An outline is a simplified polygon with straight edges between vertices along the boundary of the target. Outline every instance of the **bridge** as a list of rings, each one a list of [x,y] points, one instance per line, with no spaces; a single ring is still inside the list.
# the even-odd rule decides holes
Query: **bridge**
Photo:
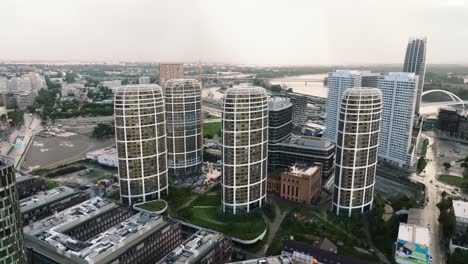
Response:
[[[464,101],[459,97],[451,92],[445,90],[435,89],[433,90],[424,91],[421,96],[423,96],[432,93],[443,93],[449,96],[452,100],[452,101],[447,102],[429,103],[429,104],[433,104],[434,106],[453,105],[461,105],[463,106],[462,111],[463,116],[465,113],[465,109],[468,102],[468,101]],[[426,106],[428,105],[427,103],[423,105]]]

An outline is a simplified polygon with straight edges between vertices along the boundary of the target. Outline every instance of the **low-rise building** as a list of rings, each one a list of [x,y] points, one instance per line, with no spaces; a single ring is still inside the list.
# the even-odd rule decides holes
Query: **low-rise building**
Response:
[[[110,147],[112,148],[106,148],[100,149],[90,152],[86,153],[86,158],[97,162],[100,164],[107,166],[114,167],[118,167],[117,149],[114,147]]]
[[[281,255],[277,256],[271,256],[254,259],[245,260],[243,261],[232,262],[229,264],[290,264],[297,263],[292,261],[290,257],[285,255]],[[306,263],[309,264],[311,263]]]
[[[202,263],[223,264],[230,261],[232,252],[232,243],[231,239],[222,235],[222,234],[202,229],[196,233],[182,244],[177,247],[165,257],[158,262],[158,264],[174,264],[197,263]]]
[[[19,199],[23,199],[33,195],[40,191],[43,191],[45,188],[45,182],[43,178],[39,176],[25,175],[22,174],[18,172],[16,174],[16,187]]]
[[[14,96],[17,108],[20,110],[24,110],[28,107],[34,104],[35,99],[36,95],[33,92],[29,91],[25,91],[23,92],[19,92],[14,94]]]
[[[279,180],[272,177],[267,179],[267,190],[279,195],[283,199],[304,204],[309,205],[320,196],[321,184],[321,164],[318,163],[311,165],[300,163],[296,163],[286,171],[281,173]]]
[[[69,207],[87,200],[90,197],[87,193],[63,186],[41,192],[19,201],[21,213],[23,221],[23,225],[27,225],[32,221],[37,221],[48,216],[52,215],[57,212],[64,210]]]
[[[453,206],[455,218],[455,232],[458,233],[463,234],[467,232],[468,228],[468,202],[466,202],[459,200],[454,200],[453,202]]]
[[[141,76],[143,77],[139,77],[139,84],[150,84],[150,77],[149,77]]]
[[[395,262],[400,264],[415,263],[430,263],[431,259],[430,255],[430,235],[428,227],[424,226],[411,225],[404,223],[400,223],[396,244],[395,257]]]
[[[113,91],[119,87],[122,86],[122,81],[120,80],[112,80],[110,81],[103,81],[101,84],[102,87],[106,87],[112,89]]]
[[[26,226],[24,230],[28,253],[31,263],[71,263],[86,264],[91,263],[95,264],[114,263],[124,264],[137,263],[155,263],[182,243],[181,229],[179,224],[155,214],[141,212],[133,215],[131,208],[100,198],[93,198],[53,216]]]

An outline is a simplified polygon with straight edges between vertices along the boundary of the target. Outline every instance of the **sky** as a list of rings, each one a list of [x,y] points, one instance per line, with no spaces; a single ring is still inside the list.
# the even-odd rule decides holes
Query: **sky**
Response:
[[[248,64],[298,64],[321,65],[377,64],[402,63],[407,42],[410,36],[428,36],[427,63],[453,63],[468,64],[468,0],[229,0],[20,0],[1,0],[0,24],[3,28],[0,40],[0,60],[43,61],[101,61],[202,62]]]

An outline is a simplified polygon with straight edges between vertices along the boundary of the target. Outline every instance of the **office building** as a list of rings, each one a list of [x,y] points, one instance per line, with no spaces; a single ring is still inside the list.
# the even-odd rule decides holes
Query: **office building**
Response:
[[[369,71],[361,71],[361,85],[362,87],[373,88],[378,88],[378,82],[382,74]]]
[[[160,63],[159,66],[159,85],[164,88],[165,88],[166,83],[168,80],[175,79],[184,79],[184,65],[181,63]]]
[[[446,107],[447,108],[442,108],[439,110],[438,117],[438,126],[439,130],[443,135],[450,136],[455,136],[458,132],[459,128],[460,118],[463,118],[463,116],[458,110],[454,108],[450,108]]]
[[[333,196],[333,212],[337,215],[344,215],[349,217],[355,213],[360,213],[371,210],[374,196],[375,177],[377,165],[377,154],[378,150],[382,108],[382,96],[380,91],[375,88],[354,88],[346,90],[341,101],[341,108],[339,114],[339,120],[336,150],[336,159],[335,180]]]
[[[253,209],[261,207],[265,203],[266,197],[266,188],[268,145],[268,111],[267,94],[265,89],[258,87],[236,87],[227,89],[223,100],[222,115],[222,152],[223,174],[222,185],[223,193],[222,202],[223,212],[228,212],[233,214],[245,212],[249,212]]]
[[[27,225],[32,221],[37,221],[58,212],[89,199],[89,195],[90,194],[67,187],[62,186],[53,189],[41,192],[27,198],[20,200],[20,207],[23,225]]]
[[[202,127],[201,88],[197,80],[191,79],[174,79],[166,82],[165,91],[166,122],[167,138],[167,148],[168,170],[169,176],[197,176],[201,174],[203,158],[203,138]]]
[[[150,84],[150,77],[149,77],[141,76],[143,77],[139,77],[139,84]]]
[[[307,108],[307,97],[303,95],[291,93],[289,93],[285,96],[289,97],[292,104],[292,122],[294,126],[300,126],[304,124],[307,120],[307,114],[306,116]]]
[[[18,195],[18,199],[23,199],[31,196],[35,194],[40,191],[45,190],[45,180],[41,177],[36,175],[32,175],[22,174],[18,172],[16,172],[16,187]]]
[[[466,202],[459,200],[454,200],[453,202],[453,206],[455,218],[455,232],[459,233],[463,233],[467,232],[468,228],[468,202]]]
[[[28,249],[28,253],[33,263],[54,263],[91,264],[118,263],[122,264],[139,263],[155,263],[179,245],[182,241],[180,224],[167,220],[157,214],[139,212],[133,216],[132,209],[101,198],[93,198],[41,221],[35,222],[24,228]]]
[[[163,198],[168,193],[167,164],[166,133],[165,113],[164,100],[161,88],[157,85],[128,85],[118,89],[115,94],[114,105],[114,109],[117,149],[119,168],[119,177],[121,193],[121,201],[126,204],[134,204]]]
[[[34,104],[35,99],[36,95],[31,91],[22,91],[24,92],[20,92],[14,93],[14,97],[16,104],[17,108],[20,110],[25,110],[30,106]]]
[[[276,194],[283,199],[294,202],[309,205],[318,199],[319,199],[321,187],[321,164],[315,164],[311,165],[302,163],[296,163],[287,170],[283,172],[282,171],[278,178],[270,174],[267,180],[267,191]]]
[[[165,257],[158,262],[158,264],[173,264],[196,263],[224,264],[230,261],[233,247],[231,239],[215,232],[202,229],[203,230],[198,231],[182,244],[177,247]]]
[[[0,155],[0,235],[0,263],[5,264],[21,264],[26,263],[26,258],[24,245],[20,211],[19,206],[15,182],[14,160]]]
[[[426,61],[427,41],[426,37],[423,38],[410,38],[409,43],[408,41],[405,57],[403,68],[403,72],[413,73],[418,76],[417,85],[417,90],[415,100],[414,113],[419,114],[420,107],[425,77],[426,65]]]
[[[328,139],[333,143],[336,144],[336,140],[338,128],[338,124],[341,100],[344,93],[347,89],[358,87],[361,87],[361,72],[352,70],[336,70],[338,71],[328,73],[328,94],[326,106],[326,117],[325,121],[326,127],[323,136]]]
[[[269,133],[269,144],[273,144],[289,138],[292,132],[292,112],[293,106],[289,98],[277,97],[268,99],[268,111],[269,121],[268,125]]]
[[[322,177],[324,180],[330,178],[334,173],[335,167],[334,163],[335,145],[328,140],[323,138],[302,136],[294,136],[289,139],[273,144],[269,144],[268,159],[268,168],[273,170],[276,169],[286,169],[288,168],[297,162],[311,164],[318,162],[322,164]]]
[[[418,78],[414,73],[390,73],[383,76],[379,81],[379,88],[382,93],[383,105],[379,152],[379,158],[389,163],[402,167],[410,167],[412,163],[414,152],[411,148],[412,144],[414,120],[415,120],[414,110],[415,106]]]
[[[429,264],[431,259],[430,244],[430,234],[429,229],[425,226],[409,225],[411,224],[400,223],[398,233],[396,244],[395,255],[395,262],[399,264],[416,263],[425,263]]]

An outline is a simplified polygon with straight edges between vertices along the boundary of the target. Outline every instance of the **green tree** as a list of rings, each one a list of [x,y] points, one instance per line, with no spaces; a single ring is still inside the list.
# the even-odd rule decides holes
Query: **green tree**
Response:
[[[94,128],[92,136],[99,139],[108,138],[109,138],[113,137],[115,133],[114,126],[113,124],[105,123],[100,123]]]
[[[22,111],[14,111],[9,113],[9,118],[12,120],[11,123],[12,126],[21,126],[23,124],[24,120],[24,112]]]
[[[450,167],[451,169],[451,164],[447,162],[446,162],[444,163],[443,164],[443,165],[447,171]]]

